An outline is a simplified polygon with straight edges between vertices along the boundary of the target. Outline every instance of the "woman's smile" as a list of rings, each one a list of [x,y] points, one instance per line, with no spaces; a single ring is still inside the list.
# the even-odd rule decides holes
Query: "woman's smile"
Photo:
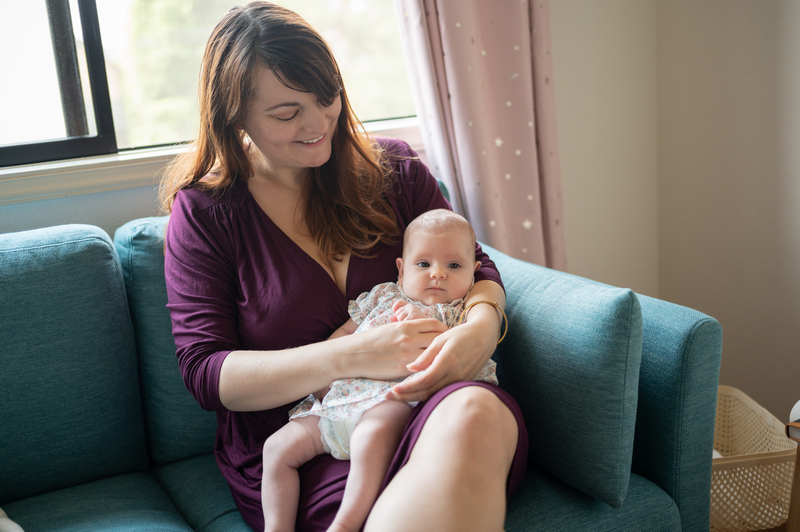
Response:
[[[269,176],[276,177],[283,175],[290,180],[305,175],[306,169],[320,167],[330,159],[332,144],[342,106],[341,98],[337,96],[329,105],[323,105],[314,93],[296,90],[284,85],[272,71],[263,65],[258,65],[254,78],[254,94],[241,125],[252,141],[253,147],[257,149],[258,168]]]
[[[313,145],[318,144],[325,138],[324,134],[316,138],[308,140],[304,140],[300,141],[299,142],[305,145]]]

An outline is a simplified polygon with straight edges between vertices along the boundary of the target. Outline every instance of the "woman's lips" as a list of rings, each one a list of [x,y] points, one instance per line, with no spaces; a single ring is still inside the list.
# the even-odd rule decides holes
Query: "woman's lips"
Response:
[[[325,135],[324,134],[316,138],[299,141],[297,142],[299,143],[306,146],[312,146],[317,144],[323,141],[325,137]]]

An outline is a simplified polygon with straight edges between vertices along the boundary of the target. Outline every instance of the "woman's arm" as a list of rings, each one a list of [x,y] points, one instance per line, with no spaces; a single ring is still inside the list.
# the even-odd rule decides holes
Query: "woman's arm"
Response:
[[[451,383],[473,379],[493,353],[500,336],[502,315],[490,304],[479,304],[471,308],[466,322],[450,329],[436,338],[431,344],[415,361],[408,365],[408,369],[418,372],[414,378],[406,380],[394,387],[389,398],[402,401],[418,401],[426,399],[438,390]],[[486,280],[476,282],[466,302],[465,307],[477,301],[492,301],[497,303],[501,308],[505,308],[505,293],[502,287],[493,281]]]
[[[375,329],[354,335],[348,335],[315,344],[279,351],[232,351],[223,361],[219,376],[219,395],[222,405],[227,409],[235,411],[258,411],[277,407],[289,403],[327,386],[335,379],[353,377],[361,377],[384,380],[395,379],[412,373],[407,367],[448,328],[435,319],[421,319],[388,324]]]

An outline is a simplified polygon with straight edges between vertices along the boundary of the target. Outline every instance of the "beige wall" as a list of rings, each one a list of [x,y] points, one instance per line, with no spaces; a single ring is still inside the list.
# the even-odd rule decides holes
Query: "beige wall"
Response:
[[[551,28],[564,208],[564,226],[568,271],[617,286],[624,286],[654,297],[659,296],[657,169],[656,10],[654,1],[584,0],[551,0]]]
[[[800,170],[800,2],[771,0],[626,0],[551,0],[554,66],[563,175],[568,263],[573,273],[625,286],[706,312],[723,323],[724,337],[721,383],[738,387],[784,421],[800,394]],[[619,145],[632,143],[638,153],[626,153]],[[639,210],[627,209],[627,203],[641,203]],[[648,258],[630,260],[639,251]],[[624,107],[619,101],[627,97],[632,104]],[[649,104],[655,102],[655,117]]]

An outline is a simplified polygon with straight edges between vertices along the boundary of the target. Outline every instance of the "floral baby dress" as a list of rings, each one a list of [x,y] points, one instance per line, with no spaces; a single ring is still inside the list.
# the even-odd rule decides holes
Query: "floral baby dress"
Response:
[[[290,419],[312,415],[320,417],[320,429],[325,450],[338,459],[349,460],[349,437],[363,412],[385,400],[386,396],[393,386],[405,379],[386,381],[358,378],[335,380],[322,400],[317,399],[313,394],[306,398],[289,412]],[[447,304],[426,305],[412,300],[405,295],[399,285],[390,282],[375,286],[370,292],[361,294],[356,300],[350,302],[348,310],[353,320],[358,326],[355,333],[362,332],[390,322],[394,313],[392,308],[395,301],[401,299],[413,304],[429,317],[437,319],[449,327],[456,325],[463,309],[463,299]],[[496,376],[496,362],[489,360],[474,380],[498,384]]]

